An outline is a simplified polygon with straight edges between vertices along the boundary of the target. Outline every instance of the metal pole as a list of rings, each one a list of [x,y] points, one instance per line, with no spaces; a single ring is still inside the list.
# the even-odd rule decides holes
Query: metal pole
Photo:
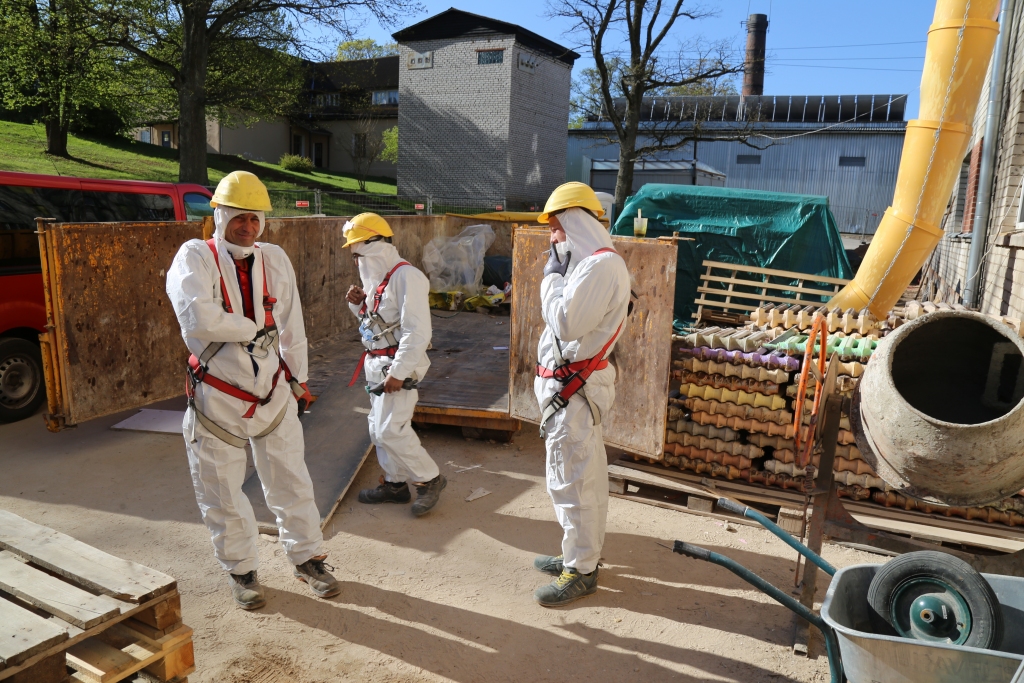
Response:
[[[979,277],[982,257],[985,251],[991,211],[991,196],[993,191],[995,158],[999,143],[999,128],[1002,105],[1003,80],[1015,0],[1003,0],[999,20],[1000,29],[995,47],[989,89],[989,96],[977,195],[978,199],[967,264],[966,283],[964,288],[963,303],[967,308],[976,308],[978,304]]]

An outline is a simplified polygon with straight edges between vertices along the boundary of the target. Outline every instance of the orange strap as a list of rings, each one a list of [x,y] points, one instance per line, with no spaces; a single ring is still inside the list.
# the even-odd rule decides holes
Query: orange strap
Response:
[[[277,302],[276,298],[270,297],[267,283],[266,270],[264,265],[263,282],[263,307],[265,311],[265,328],[277,327],[272,312],[273,305]],[[220,285],[222,292],[223,305],[226,312],[231,313],[233,312],[223,276],[219,264],[219,255],[216,246],[215,239],[211,238],[205,242],[210,249],[214,257],[220,279]]]
[[[390,281],[391,276],[401,267],[412,264],[402,261],[395,265],[385,276],[375,290],[373,301],[372,313],[376,314],[381,303],[383,294]],[[361,315],[365,315],[367,311],[366,301],[364,300],[363,304],[359,312]]]

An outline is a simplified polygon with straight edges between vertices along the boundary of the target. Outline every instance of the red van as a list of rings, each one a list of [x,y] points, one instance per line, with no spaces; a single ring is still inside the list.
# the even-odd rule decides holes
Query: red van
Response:
[[[22,419],[33,414],[46,397],[37,335],[45,330],[45,313],[38,239],[35,234],[37,217],[50,217],[67,222],[171,221],[196,220],[212,213],[209,190],[198,185],[137,181],[101,180],[0,171],[0,423]]]

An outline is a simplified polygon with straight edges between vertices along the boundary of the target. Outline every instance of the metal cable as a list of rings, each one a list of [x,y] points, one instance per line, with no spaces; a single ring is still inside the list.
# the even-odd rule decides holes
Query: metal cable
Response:
[[[933,139],[933,145],[915,209],[914,216],[896,253],[868,301],[869,307],[874,301],[914,230],[932,168],[940,136],[947,111],[952,85],[956,72],[971,1],[966,2],[962,24],[958,36],[958,41],[950,74],[947,83],[947,87],[938,123]]]

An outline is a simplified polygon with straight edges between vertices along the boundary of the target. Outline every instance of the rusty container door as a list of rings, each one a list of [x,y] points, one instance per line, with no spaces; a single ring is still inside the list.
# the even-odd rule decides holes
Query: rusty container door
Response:
[[[196,222],[67,224],[39,222],[49,331],[43,335],[49,409],[47,425],[52,430],[184,394],[184,369],[188,354],[165,289],[166,271],[182,243],[202,236],[203,225]]]
[[[601,417],[605,442],[630,452],[660,459],[663,453],[671,359],[671,342],[677,249],[674,242],[614,236],[614,246],[625,260],[630,273],[632,291],[637,295],[632,312],[610,358],[617,371],[615,404],[609,414]],[[540,412],[533,389],[539,337],[543,328],[540,304],[540,285],[549,247],[549,231],[540,229],[517,229],[514,234],[511,356],[510,381],[510,412],[513,417],[539,424]]]

